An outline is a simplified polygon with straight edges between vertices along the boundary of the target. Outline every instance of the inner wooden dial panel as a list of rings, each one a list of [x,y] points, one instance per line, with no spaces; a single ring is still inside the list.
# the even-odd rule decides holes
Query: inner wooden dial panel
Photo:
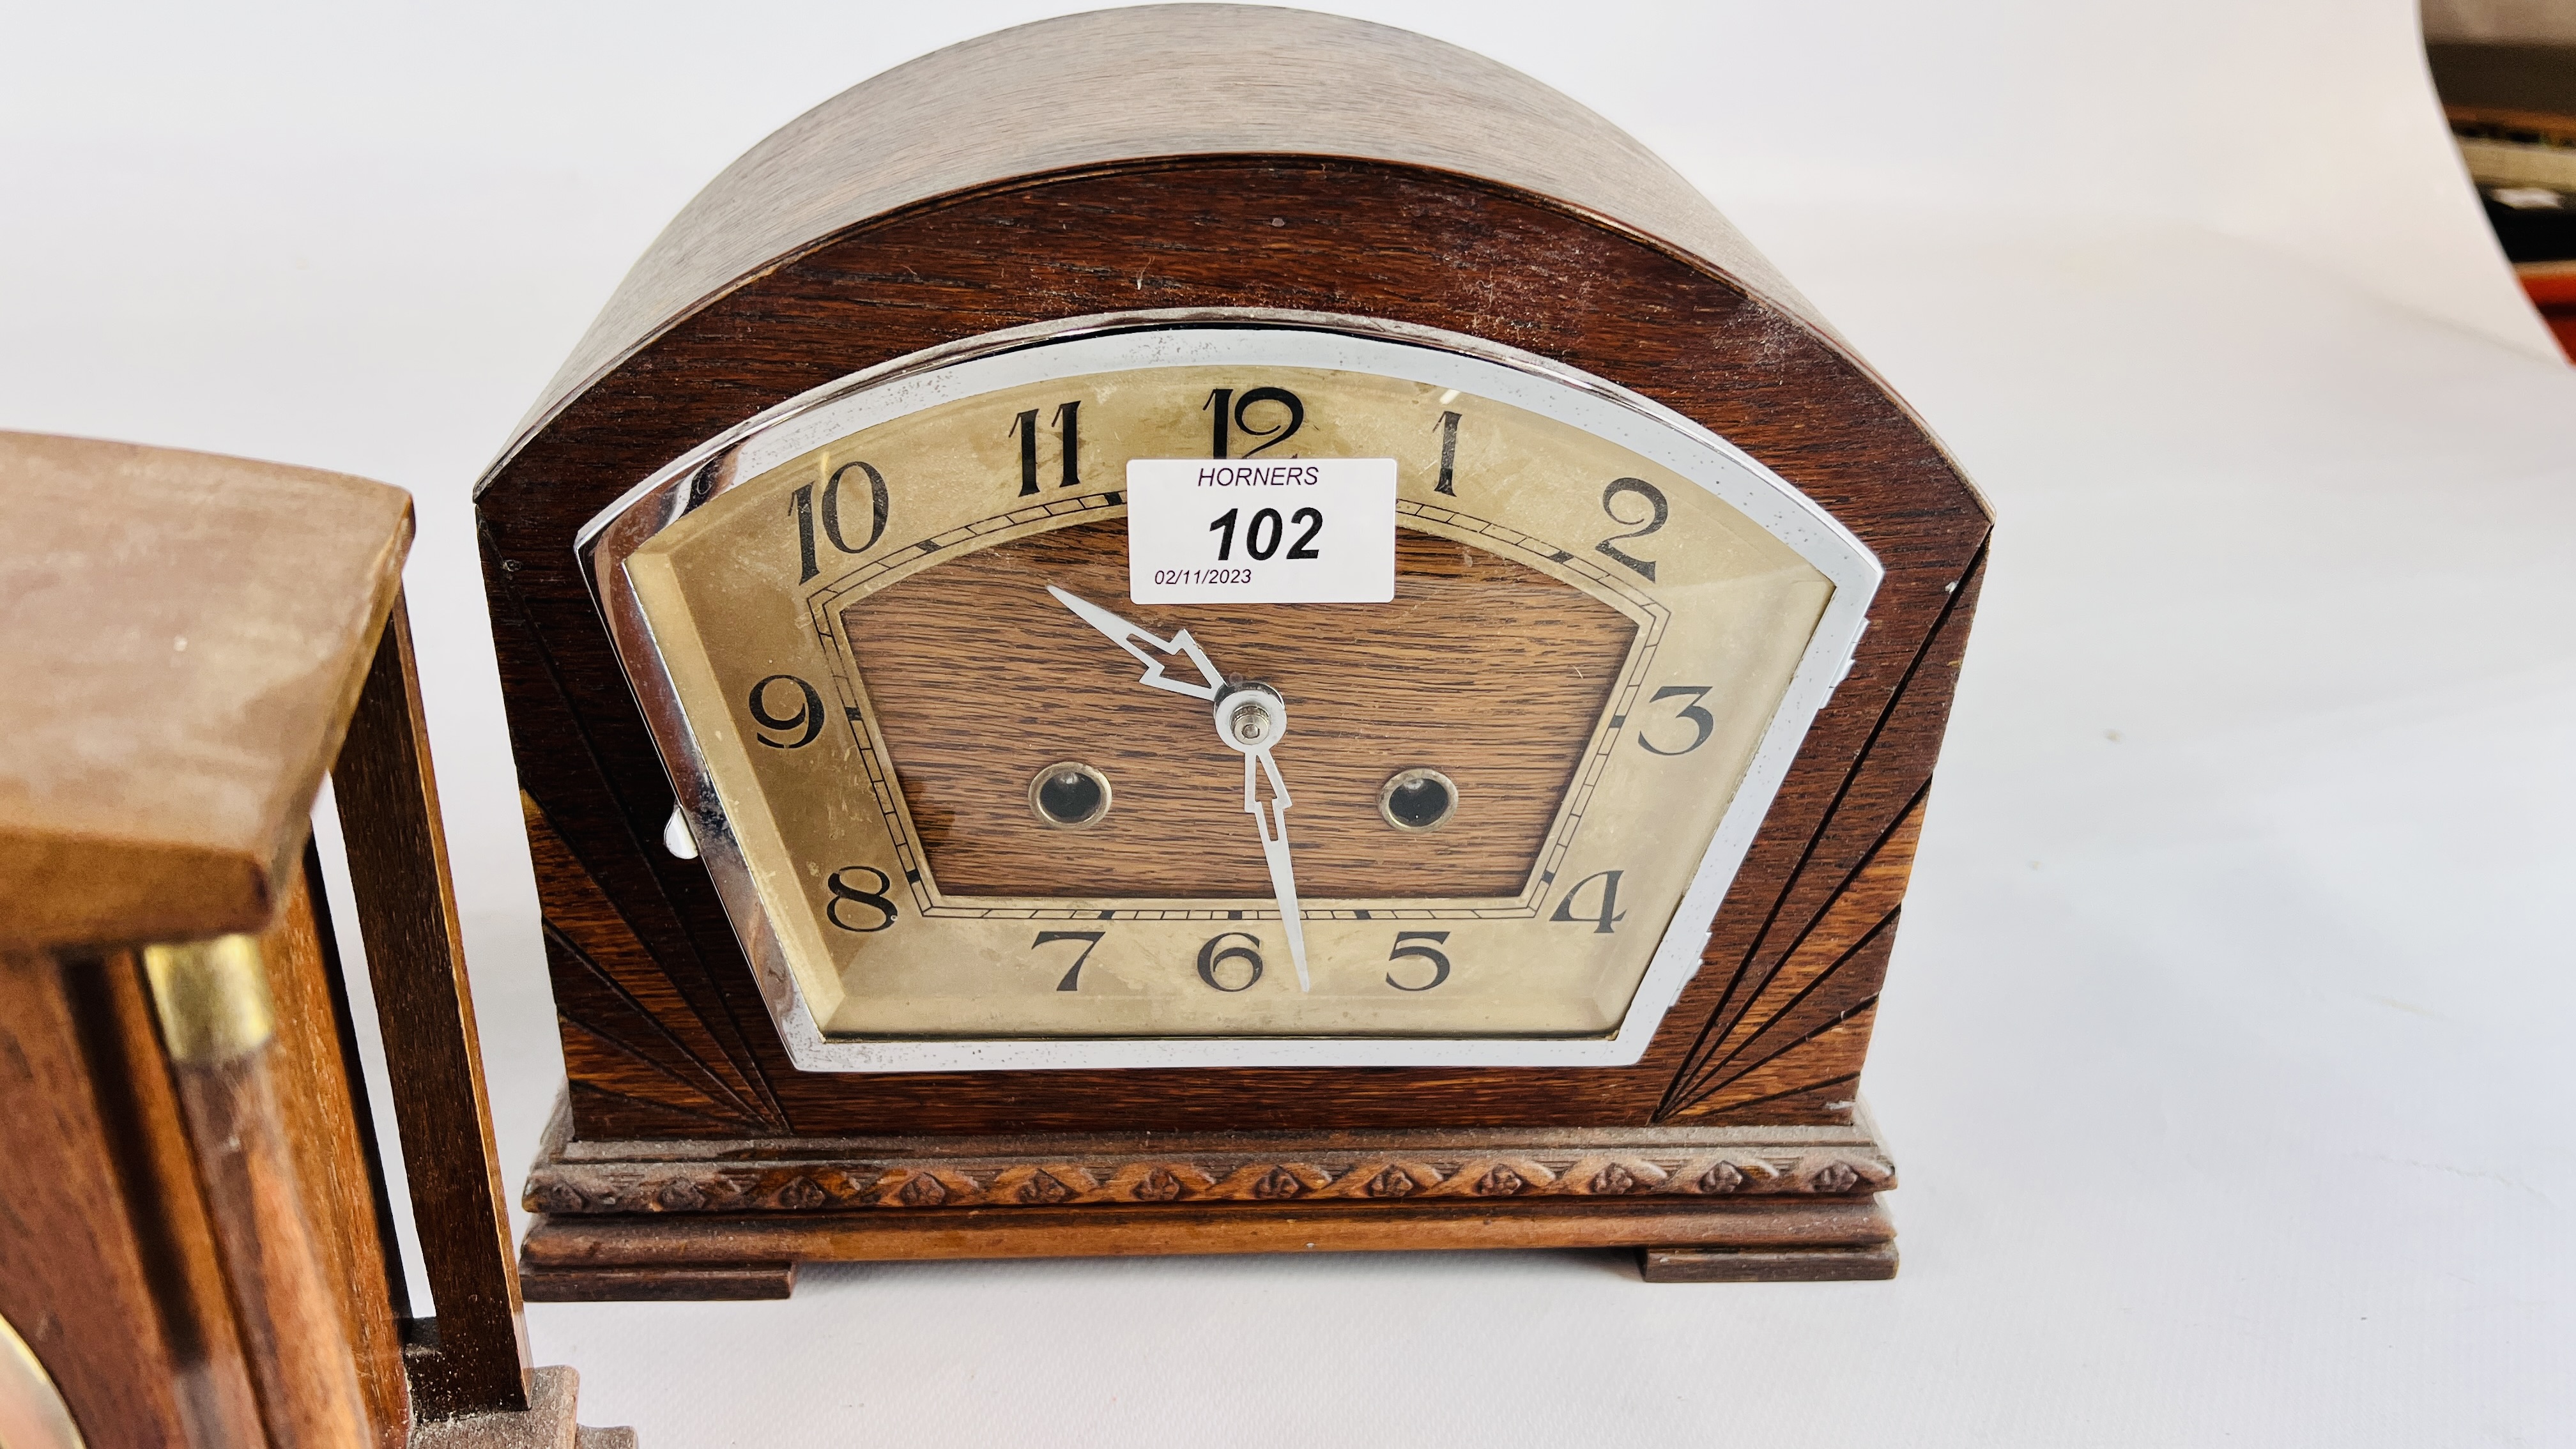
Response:
[[[1045,592],[1059,585],[1165,637],[1186,627],[1222,673],[1275,687],[1288,703],[1289,733],[1274,753],[1294,803],[1286,818],[1305,898],[1510,897],[1521,892],[1628,653],[1637,625],[1615,608],[1525,565],[1462,543],[1399,529],[1395,604],[1138,606],[1128,600],[1122,519],[1066,527],[966,555],[856,601],[841,614],[874,716],[937,885],[948,896],[1266,898],[1272,890],[1252,818],[1243,810],[1243,758],[1218,742],[1207,703],[1137,683],[1142,667]],[[1113,807],[1095,826],[1071,831],[1041,822],[1027,800],[1034,775],[1067,760],[1089,763],[1111,781]],[[1447,824],[1428,832],[1397,831],[1379,815],[1378,793],[1390,774],[1420,765],[1456,781],[1459,806]]]

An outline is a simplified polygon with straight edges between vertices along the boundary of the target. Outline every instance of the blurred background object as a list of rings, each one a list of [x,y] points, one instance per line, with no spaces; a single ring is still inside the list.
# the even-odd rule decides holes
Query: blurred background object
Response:
[[[2576,360],[2576,0],[2426,0],[2423,13],[2433,83],[2487,215],[2522,285],[2572,360]]]

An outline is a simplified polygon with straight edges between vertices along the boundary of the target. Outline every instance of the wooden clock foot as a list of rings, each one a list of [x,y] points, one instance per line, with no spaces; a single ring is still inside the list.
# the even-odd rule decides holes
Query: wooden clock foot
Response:
[[[1739,1249],[1696,1247],[1645,1247],[1637,1250],[1640,1275],[1648,1283],[1875,1281],[1894,1278],[1899,1258],[1893,1243],[1862,1246],[1782,1249]]]
[[[553,1266],[522,1260],[521,1279],[525,1302],[660,1301],[729,1301],[786,1299],[792,1295],[799,1266],[796,1262],[698,1264],[688,1263],[586,1267]]]

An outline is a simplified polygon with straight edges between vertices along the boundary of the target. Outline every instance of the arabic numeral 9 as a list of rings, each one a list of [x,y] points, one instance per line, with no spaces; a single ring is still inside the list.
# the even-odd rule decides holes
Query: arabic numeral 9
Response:
[[[764,729],[782,732],[801,731],[792,739],[774,739],[765,734],[754,734],[763,746],[790,750],[802,748],[815,741],[824,726],[823,704],[814,686],[792,675],[774,674],[762,679],[752,687],[748,699],[749,712],[756,723]],[[772,715],[765,702],[774,696],[772,686],[782,684],[794,685],[798,698],[794,713],[783,716]]]

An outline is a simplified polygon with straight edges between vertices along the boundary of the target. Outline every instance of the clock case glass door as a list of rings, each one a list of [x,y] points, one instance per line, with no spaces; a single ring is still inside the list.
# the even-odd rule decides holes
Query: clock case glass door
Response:
[[[593,520],[578,548],[679,800],[794,1060],[807,1071],[1258,1065],[1610,1065],[1633,1061],[1693,970],[1711,918],[1814,714],[1846,668],[1881,571],[1859,542],[1788,484],[1687,418],[1591,376],[1466,336],[1338,316],[1231,312],[1121,314],[991,335],[894,362],[795,398],[677,460]],[[1399,592],[1390,605],[1133,606],[1125,597],[1124,464],[1130,457],[1244,457],[1394,456],[1399,461]],[[1227,677],[1278,685],[1290,725],[1278,748],[1311,986],[1299,989],[1236,757],[1220,747],[1204,704],[1139,687],[1137,662],[1048,593],[1050,585],[1163,639],[1185,626]],[[1080,809],[1049,815],[1039,786],[1076,765]],[[1425,831],[1391,804],[1398,785],[1448,810]]]

